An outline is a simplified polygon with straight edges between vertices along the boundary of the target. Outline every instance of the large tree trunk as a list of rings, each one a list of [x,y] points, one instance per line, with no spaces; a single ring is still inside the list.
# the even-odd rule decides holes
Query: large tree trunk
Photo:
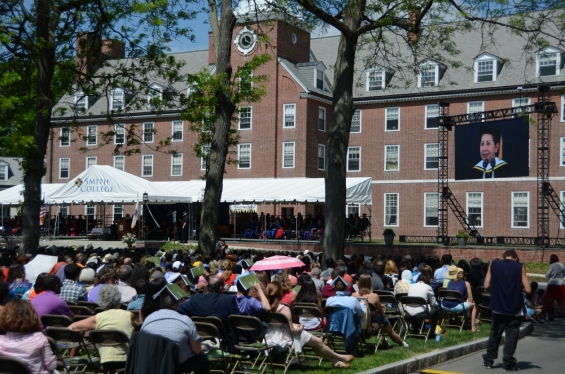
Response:
[[[35,147],[31,149],[24,166],[24,202],[22,214],[22,225],[23,245],[20,252],[36,254],[39,246],[40,229],[39,224],[39,213],[41,205],[41,180],[44,174],[44,161],[51,124],[51,111],[54,98],[51,87],[55,66],[55,59],[54,36],[50,28],[53,24],[50,14],[52,5],[50,0],[37,0],[36,39],[40,45],[37,60],[36,110],[34,135]]]
[[[225,74],[224,86],[217,88],[218,105],[216,109],[217,120],[213,130],[213,138],[210,147],[210,153],[209,168],[206,180],[206,188],[202,204],[202,210],[199,240],[199,246],[205,255],[214,252],[219,219],[219,207],[222,191],[226,160],[229,146],[229,131],[231,124],[231,120],[236,108],[230,96],[230,81],[232,73],[231,58],[231,48],[232,36],[236,21],[231,4],[231,0],[223,0],[220,21],[217,25],[216,11],[210,10],[216,61],[216,75]],[[216,17],[216,21],[211,18]]]

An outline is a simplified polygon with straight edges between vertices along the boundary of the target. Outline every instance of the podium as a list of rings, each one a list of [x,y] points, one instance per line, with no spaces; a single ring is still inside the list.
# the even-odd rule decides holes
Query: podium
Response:
[[[122,240],[120,239],[127,233],[132,231],[131,228],[131,220],[118,220],[117,223],[117,230],[118,240]]]

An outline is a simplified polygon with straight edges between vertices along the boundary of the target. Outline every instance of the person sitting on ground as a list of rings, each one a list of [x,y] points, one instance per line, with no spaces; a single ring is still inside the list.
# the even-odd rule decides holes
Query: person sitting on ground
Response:
[[[65,280],[63,281],[61,291],[59,296],[67,302],[77,303],[79,301],[87,301],[88,297],[87,291],[82,285],[77,283],[79,277],[81,272],[81,268],[77,265],[73,263],[65,266],[64,270],[65,276]]]
[[[58,296],[61,289],[61,281],[56,275],[47,275],[43,282],[43,292],[38,295],[32,300],[30,302],[34,308],[38,315],[39,319],[46,314],[63,315],[71,317],[73,314],[68,305],[63,299]]]
[[[395,295],[398,293],[408,293],[409,288],[412,283],[413,276],[411,271],[409,270],[404,270],[401,274],[401,279],[396,283],[394,287],[394,291],[393,291]]]
[[[538,282],[530,282],[531,289],[532,289],[531,293],[527,294],[523,294],[524,301],[524,305],[526,310],[526,320],[529,320],[535,323],[544,323],[547,321],[544,319],[542,306],[536,303],[535,302],[535,298],[536,292],[538,288]]]
[[[430,324],[433,328],[430,334],[430,338],[435,338],[435,327],[437,324],[439,317],[439,311],[438,304],[434,295],[434,293],[430,284],[431,281],[429,272],[424,268],[418,279],[418,282],[410,285],[407,296],[423,298],[429,304]],[[418,317],[427,318],[427,314],[426,314],[423,306],[414,306],[409,304],[404,306],[404,311],[412,317]]]
[[[121,309],[121,294],[116,285],[104,285],[98,294],[99,305],[106,310],[88,318],[73,323],[68,328],[73,331],[84,332],[94,330],[118,330],[123,332],[129,339],[136,327],[135,316],[133,313]],[[99,351],[102,364],[105,370],[116,370],[123,367],[127,357],[128,344],[121,344],[112,346],[100,346]]]
[[[117,279],[116,275],[113,269],[109,267],[103,267],[99,272],[96,277],[95,281],[96,285],[91,290],[88,295],[88,301],[98,303],[98,294],[102,287],[107,284],[114,284]]]
[[[265,334],[265,340],[268,346],[274,346],[287,347],[292,345],[298,354],[302,351],[303,346],[311,347],[318,355],[332,362],[333,368],[343,368],[347,369],[350,367],[349,363],[354,360],[354,355],[340,355],[333,351],[319,338],[312,335],[304,330],[304,324],[297,325],[292,322],[292,314],[289,307],[281,303],[282,293],[282,286],[276,281],[268,284],[267,289],[267,296],[270,306],[270,311],[281,313],[286,316],[289,322],[289,326],[292,336],[288,336],[288,329],[284,328],[269,327]]]
[[[6,335],[0,335],[0,356],[12,357],[24,361],[32,374],[48,374],[53,372],[57,366],[57,360],[50,347],[50,345],[42,330],[38,315],[29,302],[24,300],[11,300],[4,308],[0,314],[0,330],[5,331]]]
[[[144,304],[140,312],[140,316],[143,322],[141,331],[149,334],[158,335],[173,341],[179,348],[179,364],[177,368],[177,372],[194,372],[197,374],[206,374],[210,373],[208,358],[202,351],[200,343],[201,339],[192,320],[188,316],[180,314],[176,311],[182,300],[176,300],[165,288],[168,284],[164,277],[150,280],[148,287]]]
[[[446,288],[450,290],[458,291],[464,298],[456,301],[444,299],[442,302],[442,307],[444,312],[453,313],[459,313],[463,311],[467,311],[471,318],[471,331],[476,332],[480,331],[476,327],[476,317],[477,309],[474,302],[472,290],[469,282],[465,281],[465,274],[463,269],[456,267],[455,271],[452,271],[451,266],[446,277],[450,280]]]
[[[19,264],[14,264],[9,267],[7,281],[9,285],[9,288],[12,293],[16,295],[22,295],[26,292],[31,288],[31,284],[26,280],[25,267]]]
[[[368,335],[375,329],[379,327],[397,344],[402,347],[408,347],[409,345],[401,339],[397,333],[392,328],[392,326],[385,316],[385,311],[381,303],[378,295],[372,292],[371,286],[372,284],[370,275],[366,274],[362,274],[359,278],[358,285],[359,289],[358,292],[353,293],[352,296],[356,298],[362,298],[365,300],[362,304],[365,308],[369,308],[369,303],[374,305],[376,309],[376,313],[368,313],[370,317],[370,323],[367,323],[367,327],[366,329]]]

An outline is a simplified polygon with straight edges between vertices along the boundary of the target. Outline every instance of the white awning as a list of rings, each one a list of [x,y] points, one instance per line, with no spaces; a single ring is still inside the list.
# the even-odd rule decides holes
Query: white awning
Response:
[[[24,185],[20,184],[7,189],[0,192],[0,203],[4,205],[9,205],[18,206],[22,204],[24,199],[23,198]],[[61,183],[57,183],[53,184],[41,184],[41,196],[50,194],[62,187],[65,184]]]
[[[297,202],[302,203],[325,203],[325,178],[278,178],[276,179],[224,179],[221,202],[236,203],[293,203]],[[346,178],[346,203],[351,204],[372,205],[372,178]],[[202,201],[206,182],[201,180],[179,182],[154,182],[166,189],[191,197],[193,202]]]

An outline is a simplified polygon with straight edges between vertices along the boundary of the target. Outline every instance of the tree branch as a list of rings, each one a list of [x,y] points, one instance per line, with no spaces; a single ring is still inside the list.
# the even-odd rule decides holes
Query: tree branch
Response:
[[[334,27],[340,31],[345,36],[351,35],[352,31],[346,24],[338,20],[337,16],[342,14],[341,10],[338,15],[334,16],[325,12],[325,11],[320,8],[316,6],[309,0],[296,0],[298,4],[299,4],[303,7],[308,11],[326,23]]]

